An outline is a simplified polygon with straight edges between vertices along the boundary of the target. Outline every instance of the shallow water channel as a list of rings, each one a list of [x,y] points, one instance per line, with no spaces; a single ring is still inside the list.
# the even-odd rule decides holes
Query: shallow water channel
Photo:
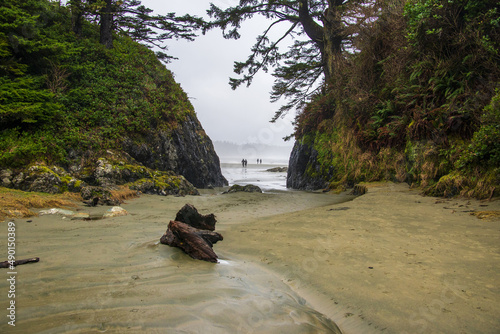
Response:
[[[281,198],[285,194],[295,201],[294,210],[309,207],[314,196],[314,205],[332,203],[332,197],[295,192],[220,195],[220,189],[199,196],[177,197],[142,196],[123,205],[130,215],[93,221],[72,220],[59,215],[46,215],[30,219],[16,219],[17,258],[40,257],[40,263],[17,266],[16,298],[16,327],[8,326],[6,316],[0,323],[1,333],[212,333],[339,333],[336,324],[313,308],[278,277],[266,268],[231,250],[231,243],[245,244],[245,234],[233,232],[261,216],[268,216],[292,210]],[[191,259],[178,249],[159,244],[159,239],[178,209],[190,201],[203,213],[214,212],[218,218],[216,229],[231,241],[222,241],[213,247],[220,259],[218,265]],[[0,283],[0,306],[5,310],[9,302],[7,297],[8,285],[5,278]],[[6,249],[6,224],[2,223],[0,247]],[[80,208],[79,210],[106,210],[102,208]]]

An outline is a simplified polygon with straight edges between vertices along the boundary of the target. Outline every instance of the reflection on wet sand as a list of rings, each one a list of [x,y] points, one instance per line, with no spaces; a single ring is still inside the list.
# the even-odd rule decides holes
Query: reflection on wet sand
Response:
[[[291,211],[282,204],[280,209],[274,204],[277,194],[252,194],[220,195],[216,190],[203,196],[183,198],[144,196],[123,206],[131,215],[94,221],[71,220],[55,215],[47,215],[34,218],[32,223],[18,220],[18,254],[33,254],[42,258],[38,264],[18,267],[17,321],[15,327],[7,327],[6,322],[0,323],[0,332],[19,333],[90,333],[95,332],[118,333],[124,332],[171,333],[339,333],[336,324],[314,309],[275,275],[254,263],[224,247],[224,241],[214,245],[221,259],[218,265],[194,260],[178,249],[159,244],[159,239],[177,210],[187,202],[193,202],[198,208],[217,213],[220,208],[217,228],[223,232],[233,224],[237,225],[249,220],[248,212],[261,208],[253,217],[264,216],[276,211]],[[331,202],[332,198],[325,197],[317,204]],[[6,283],[2,280],[0,290],[5,291]],[[5,305],[3,293],[0,300]],[[91,208],[97,211],[105,208]]]
[[[122,206],[131,214],[125,216],[87,221],[66,219],[52,215],[16,221],[16,255],[20,258],[40,257],[40,262],[17,267],[16,302],[16,328],[0,321],[0,333],[283,333],[338,333],[337,326],[345,333],[496,333],[500,329],[498,279],[500,257],[498,220],[480,220],[469,213],[483,210],[500,211],[500,201],[483,202],[466,200],[423,197],[403,184],[370,185],[367,194],[353,199],[349,196],[295,191],[270,191],[262,193],[236,193],[221,195],[223,189],[204,190],[201,196],[176,197],[142,196]],[[225,238],[213,247],[221,261],[216,264],[194,260],[178,249],[159,244],[159,240],[177,211],[186,203],[191,203],[203,214],[216,213],[218,230]],[[4,278],[0,282],[0,305],[7,305],[8,282]],[[81,208],[91,215],[102,214],[107,208]],[[6,241],[4,228],[0,235],[0,249],[6,249]]]

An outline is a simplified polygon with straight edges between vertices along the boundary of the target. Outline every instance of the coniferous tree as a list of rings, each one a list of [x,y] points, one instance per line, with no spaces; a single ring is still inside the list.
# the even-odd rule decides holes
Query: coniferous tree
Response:
[[[182,39],[193,40],[196,36],[196,30],[202,27],[204,23],[203,19],[190,15],[178,16],[174,13],[168,13],[164,15],[154,14],[152,10],[142,5],[140,0],[71,0],[69,3],[72,13],[73,31],[79,35],[81,32],[82,18],[86,18],[90,21],[99,22],[100,28],[100,43],[109,48],[113,48],[113,34],[119,33],[124,34],[139,42],[143,43],[151,47],[154,46],[166,51],[167,47],[162,42],[168,39]],[[156,53],[161,59],[166,60],[172,58],[163,52]]]
[[[80,35],[82,34],[82,25],[84,10],[82,0],[71,0],[69,1],[68,1],[71,11],[72,25],[72,29],[75,34]]]
[[[113,24],[113,4],[112,0],[105,0],[104,6],[100,9],[99,13],[100,17],[100,43],[107,48],[113,48],[113,29],[114,31]]]
[[[339,63],[343,51],[352,48],[352,41],[359,27],[373,21],[377,7],[375,1],[344,0],[240,0],[239,5],[223,9],[212,4],[207,12],[214,19],[204,29],[221,28],[225,38],[236,39],[240,37],[239,30],[243,21],[257,14],[269,19],[269,24],[251,49],[251,54],[245,62],[234,62],[234,72],[243,77],[230,79],[230,85],[234,90],[243,83],[250,85],[254,76],[261,70],[266,71],[271,67],[275,68],[274,75],[276,79],[271,94],[271,101],[275,102],[282,97],[289,98],[290,102],[280,108],[275,114],[274,121],[292,108],[303,106],[317,90],[319,82],[323,79],[328,82]],[[280,24],[289,26],[283,34],[271,40],[272,29]],[[295,43],[285,52],[281,52],[278,47],[287,38],[292,38]]]

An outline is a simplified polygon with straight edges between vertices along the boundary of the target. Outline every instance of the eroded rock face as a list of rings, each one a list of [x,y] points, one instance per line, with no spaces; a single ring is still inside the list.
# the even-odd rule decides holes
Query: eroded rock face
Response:
[[[81,181],[67,173],[64,169],[56,166],[48,166],[36,164],[22,170],[14,172],[14,171],[8,169],[0,171],[0,185],[5,187],[28,191],[52,193],[52,194],[59,193],[66,191],[78,192],[83,184]]]
[[[140,138],[126,138],[121,149],[97,153],[72,150],[68,151],[68,166],[46,166],[42,164],[35,164],[17,170],[6,169],[0,170],[0,186],[29,191],[53,193],[61,193],[65,191],[79,192],[85,186],[100,187],[107,190],[116,189],[118,185],[128,185],[133,189],[146,193],[164,195],[199,195],[197,188],[210,188],[228,185],[222,174],[219,160],[212,143],[194,114],[187,116],[170,130],[150,129]]]
[[[220,162],[210,139],[205,133],[198,120],[193,116],[188,115],[186,120],[180,123],[178,127],[172,132],[158,131],[150,131],[141,141],[128,138],[124,141],[124,150],[136,160],[145,166],[152,169],[165,171],[170,170],[183,176],[197,188],[203,188],[218,187],[228,185],[227,181],[223,176],[220,167]]]
[[[328,181],[314,174],[321,175],[320,171],[320,167],[316,160],[318,153],[312,146],[296,141],[293,148],[290,156],[287,177],[287,188],[306,190],[315,190],[328,187]]]
[[[78,192],[82,195],[83,200],[94,205],[116,205],[120,203],[113,199],[110,190],[116,189],[120,186],[126,186],[134,190],[149,194],[182,196],[189,195],[199,195],[198,190],[188,181],[182,175],[178,175],[171,171],[157,171],[138,164],[130,157],[108,150],[107,156],[90,161],[87,166],[81,167],[71,166],[67,169],[74,172],[72,174],[57,166],[34,165],[15,172],[8,170],[0,170],[0,185],[6,187],[29,191],[53,193],[61,193],[65,191]]]

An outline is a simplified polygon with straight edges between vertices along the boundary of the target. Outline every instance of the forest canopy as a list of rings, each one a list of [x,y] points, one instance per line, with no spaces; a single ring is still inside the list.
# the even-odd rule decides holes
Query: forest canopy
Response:
[[[125,30],[125,17],[117,16],[112,33],[113,43],[112,48],[102,43],[100,23],[94,16],[100,13],[100,1],[78,1],[84,7],[79,27],[75,30],[74,1],[67,6],[60,6],[58,2],[43,0],[3,0],[0,11],[0,166],[15,167],[26,165],[34,161],[64,164],[74,152],[89,152],[103,150],[118,146],[125,135],[139,135],[148,129],[172,126],[187,114],[194,112],[185,94],[152,50],[134,41],[150,42],[144,38],[149,34],[140,35],[130,22]],[[168,33],[166,24],[158,27],[165,29],[163,38],[194,38],[192,30],[181,23]],[[145,19],[174,19],[176,15],[158,16],[149,14]],[[120,2],[123,6],[132,4],[137,8],[137,1]],[[158,35],[150,34],[153,39]]]

